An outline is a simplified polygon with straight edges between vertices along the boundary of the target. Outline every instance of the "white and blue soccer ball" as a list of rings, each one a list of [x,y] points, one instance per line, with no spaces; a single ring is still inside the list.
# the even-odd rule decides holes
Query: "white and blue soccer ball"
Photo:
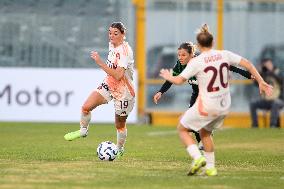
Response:
[[[117,147],[113,142],[109,141],[106,141],[102,142],[98,145],[97,150],[97,154],[99,159],[105,161],[113,161],[116,157],[118,153],[118,151]]]

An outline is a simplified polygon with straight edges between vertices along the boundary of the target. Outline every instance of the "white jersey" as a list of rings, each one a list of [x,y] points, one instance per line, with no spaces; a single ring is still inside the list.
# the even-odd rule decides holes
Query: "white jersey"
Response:
[[[229,84],[229,69],[230,65],[237,65],[241,62],[242,57],[233,53],[229,51],[223,50],[213,50],[202,53],[198,56],[190,60],[186,67],[180,75],[182,77],[187,79],[193,76],[196,76],[198,82],[199,90],[199,95],[197,101],[198,110],[200,115],[207,116],[216,116],[228,114],[231,103],[231,100]]]
[[[108,67],[115,69],[118,67],[121,67],[125,69],[125,73],[123,77],[120,81],[117,80],[113,77],[109,75],[104,80],[107,84],[112,97],[118,100],[127,99],[132,99],[136,96],[135,95],[133,84],[134,61],[133,56],[133,52],[131,48],[127,42],[122,42],[124,43],[114,49],[113,45],[109,42],[109,51],[107,63]]]

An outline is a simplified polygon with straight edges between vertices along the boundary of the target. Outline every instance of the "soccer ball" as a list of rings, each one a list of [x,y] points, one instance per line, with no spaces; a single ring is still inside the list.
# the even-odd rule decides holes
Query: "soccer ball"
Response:
[[[116,145],[110,141],[105,141],[103,142],[102,142],[98,145],[97,150],[97,154],[99,159],[105,161],[113,161],[116,157],[118,153],[118,150]]]

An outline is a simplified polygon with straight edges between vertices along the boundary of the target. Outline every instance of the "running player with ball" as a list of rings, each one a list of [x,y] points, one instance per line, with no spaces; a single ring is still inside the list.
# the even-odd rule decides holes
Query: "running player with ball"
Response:
[[[129,114],[133,109],[135,101],[135,94],[133,84],[134,61],[132,48],[129,45],[125,40],[126,29],[121,22],[113,22],[109,28],[109,50],[108,59],[106,64],[101,58],[98,52],[94,51],[91,52],[91,57],[99,67],[107,73],[106,77],[98,88],[92,92],[85,102],[82,107],[80,125],[80,130],[66,134],[64,138],[69,141],[82,137],[86,137],[88,133],[89,125],[91,118],[91,111],[103,104],[105,104],[112,100],[114,101],[115,117],[115,125],[117,132],[117,139],[118,157],[123,155],[127,134],[126,121]]]

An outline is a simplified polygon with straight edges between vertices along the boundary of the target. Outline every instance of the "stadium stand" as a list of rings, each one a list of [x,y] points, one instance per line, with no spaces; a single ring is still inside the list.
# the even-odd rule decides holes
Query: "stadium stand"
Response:
[[[90,50],[97,49],[101,54],[104,59],[108,50],[108,40],[106,32],[110,23],[120,19],[120,11],[115,11],[115,7],[120,5],[119,0],[27,0],[0,0],[0,66],[5,67],[74,67],[95,67],[90,63],[89,54]]]

